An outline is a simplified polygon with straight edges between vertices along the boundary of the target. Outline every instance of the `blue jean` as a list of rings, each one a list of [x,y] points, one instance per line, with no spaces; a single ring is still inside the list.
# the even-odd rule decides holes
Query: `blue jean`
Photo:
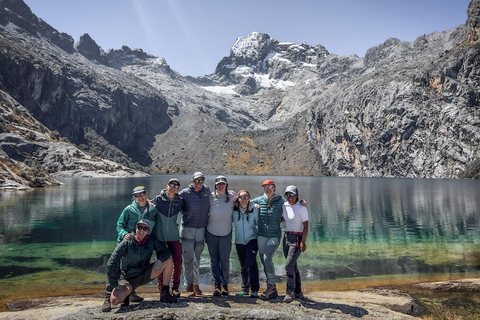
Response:
[[[209,252],[211,260],[212,275],[214,284],[217,287],[223,286],[227,286],[229,282],[229,259],[231,250],[232,242],[232,232],[225,236],[216,236],[212,234],[206,229],[205,238]]]
[[[259,274],[257,262],[257,258],[258,246],[257,239],[251,239],[246,245],[240,244],[236,244],[236,249],[237,253],[240,263],[241,268],[242,284],[242,291],[249,292],[250,287],[252,292],[259,292]]]
[[[269,238],[258,236],[258,245],[260,257],[261,261],[263,265],[267,281],[267,284],[275,285],[276,284],[274,264],[273,263],[273,257],[275,253],[278,248],[280,242],[279,238]]]
[[[286,258],[285,267],[287,277],[287,281],[286,288],[287,292],[292,292],[297,294],[301,292],[301,282],[299,270],[297,265],[297,261],[301,253],[300,244],[302,239],[302,235],[294,234],[289,234],[287,231],[283,239],[283,250],[285,258]]]

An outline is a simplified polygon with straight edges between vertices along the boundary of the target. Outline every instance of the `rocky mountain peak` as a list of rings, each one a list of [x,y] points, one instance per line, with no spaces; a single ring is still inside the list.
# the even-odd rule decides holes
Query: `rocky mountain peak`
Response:
[[[325,59],[329,54],[325,47],[319,45],[315,46],[311,46],[305,43],[299,44],[291,42],[280,42],[266,34],[256,32],[252,32],[251,34],[237,38],[236,43],[231,47],[230,56],[223,58],[217,66],[214,74],[206,78],[201,79],[202,83],[218,84],[224,86],[235,85],[234,91],[242,95],[251,95],[256,93],[261,89],[273,88],[274,90],[281,89],[293,85],[292,79],[298,79],[302,67],[314,68],[317,64]]]
[[[65,33],[60,33],[55,29],[41,19],[38,18],[22,0],[0,0],[0,25],[6,26],[10,23],[22,29],[27,34],[37,37],[42,37],[59,47],[61,49],[69,53],[73,53],[74,49],[73,44],[74,42],[72,37]]]
[[[77,51],[88,59],[91,60],[103,61],[104,59],[102,56],[103,51],[91,37],[87,33],[83,35],[82,35],[79,40],[74,46]]]
[[[230,57],[239,60],[245,61],[245,64],[248,65],[253,62],[256,62],[265,59],[271,49],[272,44],[274,45],[279,42],[266,34],[256,32],[252,32],[251,34],[237,38],[236,42],[232,47]]]

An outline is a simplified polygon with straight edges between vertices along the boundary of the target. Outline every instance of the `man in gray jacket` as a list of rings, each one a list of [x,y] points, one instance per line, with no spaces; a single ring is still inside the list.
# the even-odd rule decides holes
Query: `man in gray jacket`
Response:
[[[183,250],[183,272],[188,296],[198,296],[202,295],[199,285],[199,276],[200,258],[204,248],[205,232],[205,227],[207,226],[210,203],[211,192],[208,186],[204,185],[205,177],[202,172],[195,172],[192,177],[190,185],[178,193],[184,200],[185,206],[181,223],[180,233]]]

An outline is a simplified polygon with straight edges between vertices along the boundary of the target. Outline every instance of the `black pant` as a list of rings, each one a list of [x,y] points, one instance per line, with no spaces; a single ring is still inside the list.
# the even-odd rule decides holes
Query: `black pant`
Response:
[[[236,244],[236,249],[237,253],[240,263],[241,267],[242,285],[242,289],[244,292],[248,292],[250,287],[252,292],[258,292],[260,287],[259,286],[259,274],[257,262],[257,258],[258,246],[257,239],[251,239],[246,245],[240,244]]]
[[[287,282],[286,286],[287,292],[292,292],[296,294],[301,293],[301,283],[300,274],[298,269],[297,262],[301,252],[300,248],[300,244],[302,240],[302,235],[289,233],[287,231],[283,239],[283,249],[284,255],[286,259],[285,267],[287,278]]]

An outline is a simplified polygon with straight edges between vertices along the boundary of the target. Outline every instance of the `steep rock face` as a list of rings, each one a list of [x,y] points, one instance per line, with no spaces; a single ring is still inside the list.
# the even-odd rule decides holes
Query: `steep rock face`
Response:
[[[466,22],[468,29],[469,27],[468,36],[468,41],[472,43],[478,42],[480,38],[480,1],[478,0],[472,0],[469,5],[467,13],[468,15],[467,24]]]
[[[463,26],[452,31],[420,37],[411,45],[393,39],[375,48],[370,49],[364,61],[367,68],[355,82],[346,82],[331,88],[329,92],[316,98],[316,107],[309,118],[311,140],[320,151],[327,167],[335,174],[358,176],[407,177],[456,177],[466,164],[476,158],[480,143],[478,101],[478,77],[470,72],[466,75],[465,70],[475,70],[478,65],[478,54],[474,48],[463,45],[468,32]]]
[[[114,162],[98,158],[82,151],[70,143],[56,131],[51,131],[32,116],[29,111],[21,105],[5,92],[0,89],[0,190],[19,190],[60,184],[61,183],[52,177],[62,171],[67,176],[77,175],[86,176],[126,176],[140,175],[142,174]]]
[[[57,131],[74,143],[84,145],[88,151],[92,145],[100,144],[104,148],[108,146],[101,139],[123,152],[114,152],[116,158],[125,158],[125,153],[135,162],[148,166],[151,162],[148,152],[154,142],[156,134],[166,131],[171,124],[171,120],[166,113],[168,106],[163,96],[147,84],[136,78],[113,69],[90,63],[77,53],[66,52],[52,44],[49,37],[37,32],[36,37],[28,37],[25,32],[36,27],[36,16],[20,17],[24,27],[8,23],[1,28],[0,47],[3,53],[0,57],[0,72],[1,88],[9,93],[20,103],[29,109],[36,118],[48,127]],[[14,5],[21,2],[14,0]],[[3,8],[7,13],[10,9]]]

